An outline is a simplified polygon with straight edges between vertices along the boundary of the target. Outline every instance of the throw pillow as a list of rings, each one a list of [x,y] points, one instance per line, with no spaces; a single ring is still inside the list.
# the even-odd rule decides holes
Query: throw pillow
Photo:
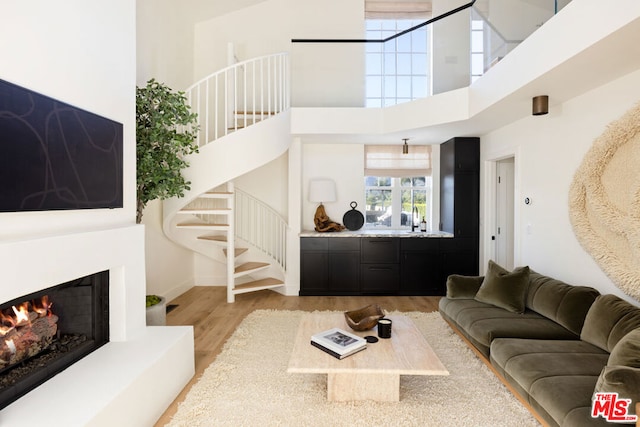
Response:
[[[450,299],[473,299],[475,296],[483,281],[483,276],[477,276],[449,275],[447,279],[446,286],[446,297]]]
[[[490,260],[488,264],[488,269],[481,286],[475,296],[475,300],[502,308],[515,313],[523,313],[525,310],[525,298],[529,283],[530,270],[528,266],[517,268],[510,272],[494,262]]]
[[[631,399],[632,401],[628,408],[629,414],[634,415],[636,403],[640,401],[640,369],[624,366],[611,366],[607,365],[603,369],[597,381],[594,392],[594,398],[596,393],[604,393],[617,392],[620,399]]]
[[[608,359],[608,365],[621,365],[636,368],[640,368],[640,328],[633,330],[625,335],[614,347]]]

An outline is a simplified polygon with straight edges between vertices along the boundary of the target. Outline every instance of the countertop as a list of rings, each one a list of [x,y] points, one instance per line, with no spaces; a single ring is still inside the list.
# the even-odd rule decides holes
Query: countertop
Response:
[[[404,230],[390,230],[368,229],[362,229],[353,231],[349,230],[345,230],[340,232],[317,232],[313,230],[305,230],[299,233],[299,237],[372,237],[389,237],[412,238],[452,238],[454,234],[440,231],[425,231],[427,232]]]

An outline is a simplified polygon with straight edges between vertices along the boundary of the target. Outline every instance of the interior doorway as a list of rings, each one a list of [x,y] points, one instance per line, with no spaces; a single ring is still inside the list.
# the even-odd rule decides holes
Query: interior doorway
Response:
[[[496,184],[495,193],[496,197],[495,226],[493,233],[495,244],[495,262],[511,271],[514,267],[514,197],[515,175],[515,161],[514,157],[509,157],[496,162]]]

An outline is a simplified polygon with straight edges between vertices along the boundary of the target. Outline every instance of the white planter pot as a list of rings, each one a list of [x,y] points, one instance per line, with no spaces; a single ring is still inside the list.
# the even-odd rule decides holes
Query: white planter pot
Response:
[[[160,301],[159,303],[149,307],[146,307],[146,322],[147,326],[166,326],[166,300],[164,297],[160,297]]]

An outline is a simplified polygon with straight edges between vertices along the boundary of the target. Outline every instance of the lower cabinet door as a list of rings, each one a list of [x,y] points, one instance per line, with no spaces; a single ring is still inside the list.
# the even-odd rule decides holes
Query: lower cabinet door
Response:
[[[333,252],[329,254],[329,288],[334,295],[346,294],[352,295],[360,293],[360,252]]]
[[[328,252],[307,252],[305,251],[301,253],[301,280],[300,295],[326,295],[329,291],[329,273]]]
[[[440,257],[437,253],[425,252],[403,252],[401,255],[401,278],[400,295],[445,295],[446,291],[445,283],[442,282],[440,273]]]
[[[361,264],[361,292],[364,294],[397,294],[399,286],[400,277],[398,264]]]

